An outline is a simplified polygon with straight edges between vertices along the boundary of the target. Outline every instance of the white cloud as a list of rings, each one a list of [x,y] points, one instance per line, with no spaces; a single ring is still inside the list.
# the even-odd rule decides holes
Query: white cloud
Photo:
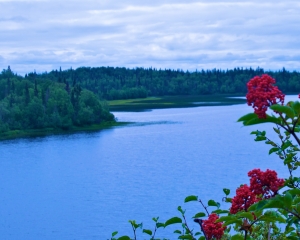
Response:
[[[36,69],[41,72],[62,66],[64,68],[84,66],[115,66],[136,67],[136,66],[194,70],[198,68],[205,68],[261,67],[268,69],[278,69],[283,67],[300,70],[298,64],[300,53],[299,45],[300,35],[300,19],[299,15],[300,5],[297,1],[245,1],[192,1],[168,0],[136,1],[132,0],[116,1],[74,1],[0,1],[0,53],[3,58],[0,62],[3,66],[9,65],[18,72],[23,73]]]

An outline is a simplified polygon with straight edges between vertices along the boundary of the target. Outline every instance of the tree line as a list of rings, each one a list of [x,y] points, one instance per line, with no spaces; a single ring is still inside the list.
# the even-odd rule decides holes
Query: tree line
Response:
[[[76,69],[60,70],[54,70],[48,73],[37,74],[31,73],[26,75],[25,78],[31,81],[34,77],[41,80],[48,80],[60,83],[68,84],[72,86],[79,85],[83,88],[94,92],[98,97],[108,100],[120,99],[139,98],[150,96],[177,95],[194,95],[217,94],[246,94],[246,84],[252,77],[266,73],[275,78],[277,82],[277,86],[285,92],[288,93],[300,92],[300,73],[295,71],[291,72],[284,68],[278,71],[265,71],[261,68],[251,69],[253,68],[236,68],[228,70],[222,70],[218,69],[195,71],[194,72],[179,70],[148,68],[143,68],[139,67],[132,69],[116,67],[81,67]]]
[[[11,130],[38,129],[53,128],[66,130],[76,126],[84,126],[94,124],[99,124],[104,121],[114,121],[114,116],[109,112],[107,104],[99,99],[93,92],[83,88],[77,84],[73,86],[44,78],[35,73],[31,73],[26,77],[22,77],[15,74],[11,71],[9,66],[7,70],[3,70],[0,76],[0,132],[5,132]]]

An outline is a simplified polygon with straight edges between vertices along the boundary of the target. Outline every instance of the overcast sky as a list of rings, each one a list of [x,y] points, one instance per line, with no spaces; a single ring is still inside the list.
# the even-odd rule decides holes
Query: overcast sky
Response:
[[[19,0],[0,0],[0,65],[3,69],[10,65],[12,70],[20,74],[33,71],[44,72],[59,68],[66,69],[84,66],[115,66],[132,68],[137,67],[151,67],[189,70],[218,68],[223,69],[238,67],[261,67],[267,70],[287,69],[300,71],[300,1],[257,0],[253,1],[221,1],[209,0],[205,1],[189,0],[73,0],[37,0],[33,1]]]

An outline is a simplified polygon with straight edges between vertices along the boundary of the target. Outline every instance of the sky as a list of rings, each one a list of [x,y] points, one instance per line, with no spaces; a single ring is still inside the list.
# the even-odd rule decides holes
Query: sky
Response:
[[[279,70],[284,67],[288,70],[300,71],[300,1],[257,0],[253,1],[191,0],[93,0],[30,0],[0,0],[0,69],[7,69],[8,64],[14,72],[22,75],[26,73],[35,71],[39,73],[61,68],[65,69],[81,67],[94,67],[107,66],[132,68],[141,67],[147,68],[151,67],[165,69],[179,69],[192,71],[204,69],[232,69],[236,67],[251,68],[261,67],[267,70]]]

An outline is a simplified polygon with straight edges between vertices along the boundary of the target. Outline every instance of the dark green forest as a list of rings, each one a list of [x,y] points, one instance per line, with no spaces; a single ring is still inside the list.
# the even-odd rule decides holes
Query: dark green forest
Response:
[[[215,69],[190,72],[181,70],[146,68],[137,68],[133,69],[114,67],[82,67],[75,69],[62,70],[60,69],[38,74],[34,72],[28,73],[24,77],[16,74],[9,67],[1,72],[0,77],[0,132],[18,129],[32,129],[53,128],[68,129],[74,126],[81,126],[100,123],[104,121],[111,121],[115,118],[109,111],[108,106],[105,100],[144,98],[148,96],[202,95],[223,94],[246,94],[246,84],[252,77],[266,73],[275,78],[278,86],[284,93],[300,93],[300,73],[295,71],[291,72],[283,69],[276,71],[265,71],[261,68],[254,69],[250,68],[236,68],[229,70],[221,70]]]
[[[136,98],[152,96],[189,95],[226,94],[246,94],[246,84],[252,77],[266,73],[275,78],[278,86],[283,92],[287,93],[300,92],[300,72],[289,72],[284,69],[277,71],[264,71],[262,68],[252,69],[235,68],[231,70],[217,70],[217,69],[197,71],[193,72],[178,70],[147,68],[137,68],[133,69],[108,67],[98,67],[94,68],[88,67],[80,67],[75,70],[71,69],[65,70],[54,70],[48,73],[38,74],[31,73],[26,75],[25,79],[33,82],[33,79],[46,80],[67,84],[71,86],[79,85],[83,88],[91,91],[101,98],[107,100]]]
[[[107,104],[99,99],[93,92],[83,88],[79,85],[69,86],[69,84],[54,81],[31,72],[27,77],[22,77],[14,74],[8,66],[8,70],[3,70],[0,76],[0,133],[13,130],[36,129],[43,129],[47,128],[67,130],[75,126],[84,126],[94,124],[99,124],[104,121],[114,121],[114,116],[109,112]]]

